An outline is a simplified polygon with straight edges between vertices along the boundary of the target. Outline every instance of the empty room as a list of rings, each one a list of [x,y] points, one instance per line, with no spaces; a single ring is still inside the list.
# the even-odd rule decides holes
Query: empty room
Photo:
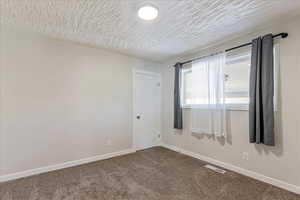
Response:
[[[0,200],[300,200],[300,0],[0,0]]]

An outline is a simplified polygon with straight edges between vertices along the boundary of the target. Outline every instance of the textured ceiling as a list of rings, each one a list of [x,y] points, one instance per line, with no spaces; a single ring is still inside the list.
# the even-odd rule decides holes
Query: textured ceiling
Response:
[[[26,26],[42,33],[55,37],[115,50],[119,52],[138,57],[161,61],[188,51],[214,43],[241,33],[244,33],[273,21],[294,16],[300,13],[300,0],[150,0],[151,3],[155,5],[159,8],[159,18],[152,22],[144,22],[137,18],[137,8],[144,3],[149,1],[139,0],[1,0],[1,22],[5,24]]]

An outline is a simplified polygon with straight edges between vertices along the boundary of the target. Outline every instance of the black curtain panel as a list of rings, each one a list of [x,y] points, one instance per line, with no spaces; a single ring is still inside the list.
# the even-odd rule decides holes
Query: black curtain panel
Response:
[[[274,81],[273,40],[272,34],[269,34],[262,37],[257,38],[252,41],[252,55],[251,59],[250,82],[250,91],[249,120],[249,124],[250,142],[253,143],[275,146],[274,135],[274,104],[273,100],[274,94]]]
[[[180,63],[176,63],[174,67],[175,67],[175,74],[174,91],[174,128],[177,129],[181,129],[183,128],[182,115],[181,98],[181,88],[182,64]]]

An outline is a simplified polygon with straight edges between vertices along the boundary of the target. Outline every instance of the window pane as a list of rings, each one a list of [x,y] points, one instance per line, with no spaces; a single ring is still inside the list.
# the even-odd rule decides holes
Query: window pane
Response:
[[[184,99],[184,103],[185,105],[190,104],[192,104],[193,103],[192,98],[192,93],[193,95],[192,88],[192,75],[191,70],[186,70],[188,71],[184,71],[183,76],[183,83],[184,95],[183,93]]]
[[[242,55],[229,57],[228,58],[226,66],[224,70],[226,79],[225,88],[225,94],[226,98],[225,102],[228,104],[248,104],[249,102],[249,74],[250,70],[251,60],[250,54],[246,54]]]

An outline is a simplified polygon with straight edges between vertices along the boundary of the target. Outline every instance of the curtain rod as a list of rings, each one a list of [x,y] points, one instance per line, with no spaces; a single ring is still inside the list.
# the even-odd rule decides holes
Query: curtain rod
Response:
[[[248,42],[250,43],[246,43],[229,49],[227,49],[224,51],[227,52],[240,48],[247,46],[253,45],[252,44],[252,42]],[[209,57],[208,56],[216,54],[217,53],[214,53],[207,56],[204,56],[192,59],[184,62],[180,62],[181,65],[184,65],[203,58],[205,57]],[[288,37],[288,33],[284,33],[285,32],[281,33],[278,34],[274,35],[273,34],[273,38],[279,37],[284,38]]]

